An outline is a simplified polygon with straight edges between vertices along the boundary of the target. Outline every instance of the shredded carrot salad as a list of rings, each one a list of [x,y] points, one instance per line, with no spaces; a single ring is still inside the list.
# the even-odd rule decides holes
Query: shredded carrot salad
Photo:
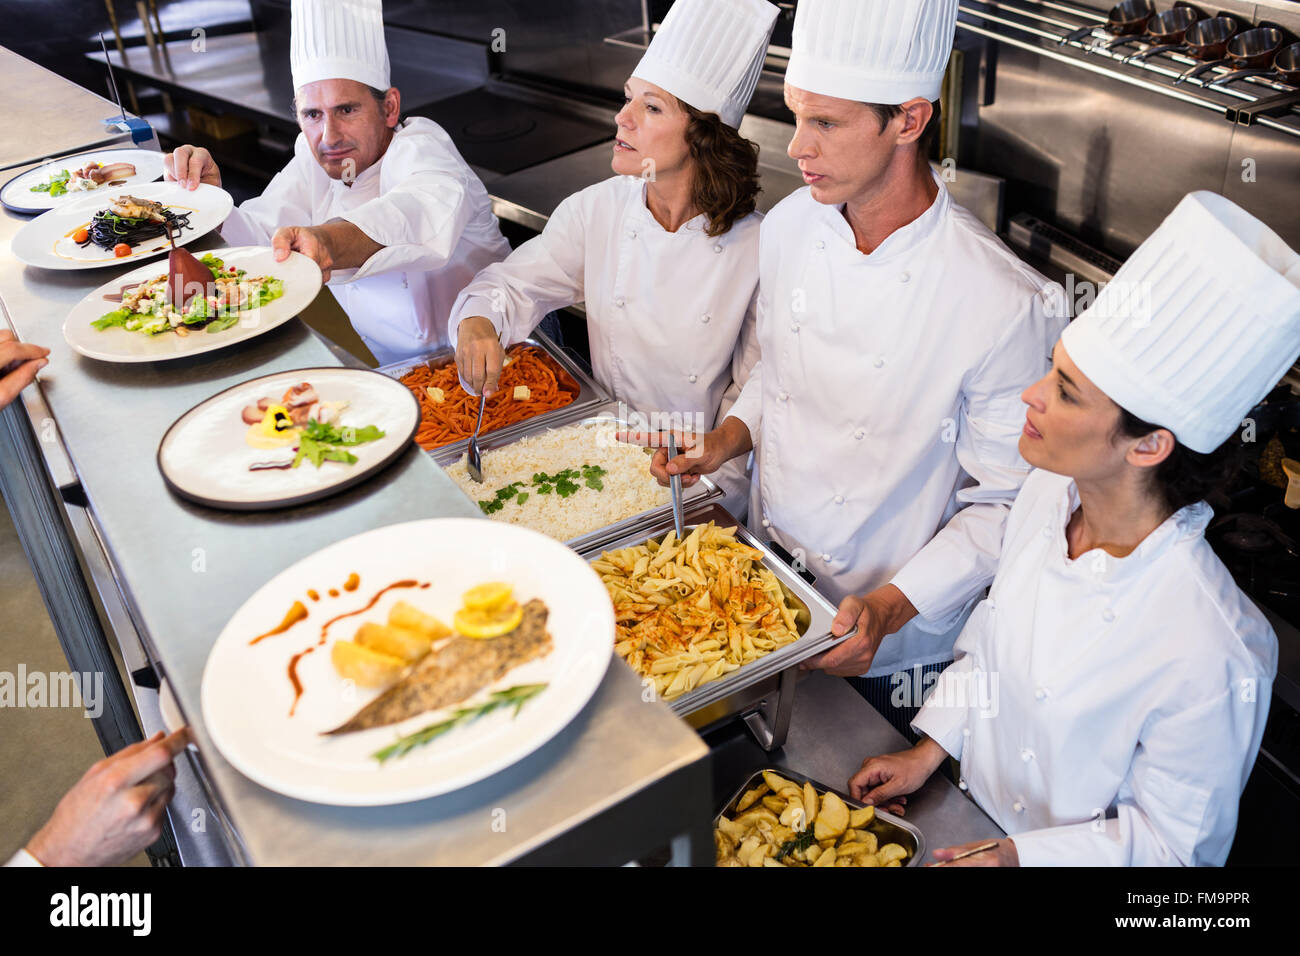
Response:
[[[526,420],[546,412],[562,408],[576,400],[578,392],[560,381],[558,366],[539,349],[529,346],[515,346],[507,351],[508,363],[503,368],[496,393],[486,402],[481,434]],[[422,420],[415,439],[422,448],[430,450],[467,438],[473,433],[478,413],[479,398],[468,394],[460,385],[456,364],[452,362],[437,369],[421,366],[404,375],[400,381],[414,393],[420,404]],[[529,398],[520,400],[513,397],[516,386],[528,386]],[[436,402],[431,389],[442,391],[442,402]]]

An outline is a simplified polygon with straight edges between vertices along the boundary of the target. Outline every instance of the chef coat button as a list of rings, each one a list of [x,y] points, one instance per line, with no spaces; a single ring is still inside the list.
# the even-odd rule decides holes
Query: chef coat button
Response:
[[[629,229],[627,232],[627,237],[630,239],[635,239],[637,234],[635,229]]]
[[[792,333],[796,334],[799,332],[800,328],[799,324],[795,323],[796,324],[792,324],[791,329]]]
[[[787,401],[789,397],[788,393],[784,391],[779,393],[778,397],[780,401]]]
[[[1037,701],[1041,701],[1045,700],[1047,696],[1046,688],[1040,687],[1035,690],[1034,696]]]
[[[693,384],[697,382],[697,375],[692,374],[688,377],[688,381]]]
[[[1107,608],[1102,611],[1102,618],[1106,623],[1110,623],[1114,621],[1115,615],[1112,609]]]
[[[968,791],[968,786],[964,778],[960,778],[958,782],[958,786],[960,790],[964,791]]]
[[[716,254],[720,254],[723,250],[723,246],[720,244],[716,244],[713,246],[713,250]]]
[[[701,316],[701,321],[707,324],[711,319],[711,314],[706,313]]]
[[[884,362],[883,358],[876,357],[873,362],[874,368],[880,368],[884,366]]]
[[[831,555],[828,553],[822,553],[821,558],[823,562],[829,562],[831,559]]]
[[[986,602],[989,611],[996,611],[996,601],[991,597],[989,597]]]
[[[1050,524],[1044,526],[1042,530],[1042,536],[1051,538],[1052,533],[1052,529]]]
[[[846,499],[841,495],[835,495],[834,502],[838,505],[842,505]]]
[[[614,304],[619,308],[623,308],[625,304],[625,299],[621,296],[614,299]]]
[[[969,727],[962,727],[962,733],[964,737],[971,737],[971,731]]]
[[[1021,756],[1023,762],[1027,763],[1034,759],[1034,754],[1032,750],[1028,748],[1022,748],[1020,752]]]
[[[764,518],[761,523],[764,528],[769,528],[771,524],[769,519]]]
[[[899,277],[900,282],[905,283],[909,282],[911,277],[909,271],[903,271]]]
[[[857,429],[854,433],[854,439],[860,440],[864,438],[865,434],[864,429]]]
[[[819,239],[815,244],[815,248],[821,250],[825,248],[825,242]]]
[[[1018,814],[1023,813],[1026,809],[1023,803],[1019,801],[1015,801],[1012,806],[1012,809]]]

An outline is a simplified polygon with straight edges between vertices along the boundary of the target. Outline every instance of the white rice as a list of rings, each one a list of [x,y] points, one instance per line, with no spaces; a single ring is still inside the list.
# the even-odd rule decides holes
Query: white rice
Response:
[[[469,477],[465,457],[445,471],[474,503],[493,500],[497,490],[518,481],[529,496],[521,506],[513,496],[488,517],[537,530],[563,542],[643,512],[669,503],[670,493],[649,474],[650,457],[638,446],[620,442],[614,437],[618,425],[602,423],[559,427],[482,454],[484,483],[478,484]],[[554,492],[541,495],[530,479],[538,472],[553,475],[566,469],[580,470],[583,465],[600,466],[607,473],[600,478],[604,489],[597,491],[578,479],[579,490],[564,499]]]

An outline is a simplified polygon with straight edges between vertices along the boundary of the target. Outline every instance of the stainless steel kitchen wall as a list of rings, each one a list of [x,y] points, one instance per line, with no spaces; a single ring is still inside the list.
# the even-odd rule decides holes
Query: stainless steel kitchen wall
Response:
[[[1201,188],[1220,192],[1267,222],[1294,247],[1300,248],[1300,139],[1268,128],[1232,126],[1223,115],[998,42],[975,38],[959,29],[959,42],[972,45],[982,70],[992,70],[991,102],[979,104],[977,124],[962,128],[961,163],[1007,179],[1007,212],[1031,212],[1123,259],[1158,225],[1185,193]],[[1227,12],[1253,23],[1269,20],[1300,34],[1300,3],[1276,0],[1268,4],[1221,0],[1199,5],[1207,13]],[[1075,4],[1107,12],[1108,1]],[[978,97],[983,85],[966,93]]]

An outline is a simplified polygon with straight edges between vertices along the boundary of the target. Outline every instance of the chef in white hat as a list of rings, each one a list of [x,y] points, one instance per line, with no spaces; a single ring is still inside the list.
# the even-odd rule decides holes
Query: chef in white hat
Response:
[[[1300,355],[1300,257],[1266,226],[1218,194],[1200,192],[1188,195],[1128,261],[1095,301],[1060,337],[1051,372],[1024,392],[1027,409],[1019,448],[1034,467],[1011,511],[991,592],[972,614],[956,645],[957,661],[945,671],[913,725],[925,738],[911,751],[868,759],[850,783],[855,794],[877,804],[916,789],[949,754],[961,761],[961,785],[1010,836],[965,865],[1222,865],[1234,840],[1238,803],[1264,733],[1279,648],[1268,621],[1238,588],[1203,536],[1213,512],[1202,498],[1235,474],[1244,415],[1271,390]],[[942,861],[963,848],[936,851]]]
[[[539,236],[523,244],[502,262],[486,267],[462,293],[452,311],[451,330],[462,378],[471,391],[494,393],[506,345],[523,339],[552,310],[584,302],[594,377],[634,414],[642,429],[674,426],[710,429],[734,400],[757,355],[752,332],[758,276],[757,147],[737,132],[757,82],[778,8],[763,0],[676,0],[625,87],[625,105],[617,115],[611,166],[616,175],[564,199]],[[748,477],[740,460],[717,476],[731,507],[742,513],[748,501]]]
[[[684,483],[757,445],[756,493],[749,515],[751,528],[782,547],[816,576],[816,587],[840,606],[835,633],[859,627],[856,635],[810,663],[835,675],[871,677],[854,685],[902,731],[920,703],[923,674],[947,663],[965,615],[990,580],[1006,514],[1028,469],[1015,448],[1021,420],[1020,391],[1044,373],[1050,348],[1067,320],[1062,291],[1016,257],[973,214],[954,202],[926,156],[937,121],[939,92],[955,31],[957,0],[800,0],[784,93],[797,125],[788,149],[808,184],[772,209],[763,223],[760,253],[759,362],[727,419],[710,434],[686,437],[687,452],[669,464],[661,451],[652,467],[660,480],[684,472]],[[953,583],[960,585],[966,600],[949,601]]]
[[[292,0],[291,69],[300,129],[291,162],[275,176],[262,195],[240,205],[222,227],[223,238],[233,245],[273,245],[280,259],[297,250],[321,265],[331,289],[366,345],[382,365],[447,345],[446,322],[455,296],[480,268],[510,253],[484,188],[440,126],[423,117],[400,119],[400,92],[391,86],[380,0]],[[182,145],[167,158],[167,178],[195,186],[201,181],[220,186],[220,171],[206,149]]]

